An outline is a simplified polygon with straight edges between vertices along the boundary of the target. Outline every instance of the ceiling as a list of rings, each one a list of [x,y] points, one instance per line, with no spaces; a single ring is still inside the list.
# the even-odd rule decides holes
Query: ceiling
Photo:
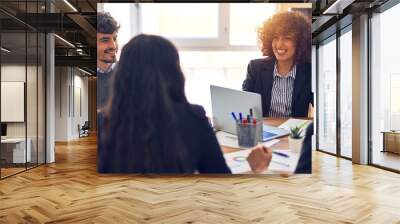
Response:
[[[60,38],[55,38],[55,43],[56,65],[70,65],[79,66],[95,73],[96,69],[96,12],[97,2],[134,2],[127,0],[48,0],[47,6],[45,0],[0,0],[0,25],[3,33],[2,38],[2,45],[7,47],[13,49],[13,53],[8,55],[10,58],[28,54],[28,55],[36,53],[36,39],[32,40],[33,35],[27,35],[27,41],[21,33],[30,32],[55,32]],[[342,18],[349,17],[347,20],[351,22],[351,17],[367,10],[372,10],[388,1],[386,0],[292,0],[291,2],[304,3],[312,3],[312,29],[313,43],[329,35],[336,30],[331,27],[336,25],[338,20],[347,21]],[[253,2],[289,2],[281,0],[261,1],[257,0]],[[143,2],[166,2],[164,1],[140,1]],[[28,48],[25,51],[25,40],[28,44]],[[345,26],[346,22],[340,24]],[[67,43],[61,39],[63,39],[70,43]],[[39,48],[43,47],[39,44]]]
[[[36,57],[36,51],[41,50],[44,46],[36,43],[37,33],[50,32],[57,34],[55,41],[55,59],[56,65],[78,66],[90,72],[95,73],[96,69],[96,30],[97,22],[96,11],[97,1],[83,0],[48,0],[47,6],[45,0],[0,0],[0,24],[2,32],[2,45],[8,49],[13,49],[2,60],[16,61],[24,59],[27,54],[28,58]],[[3,51],[1,55],[5,55]]]

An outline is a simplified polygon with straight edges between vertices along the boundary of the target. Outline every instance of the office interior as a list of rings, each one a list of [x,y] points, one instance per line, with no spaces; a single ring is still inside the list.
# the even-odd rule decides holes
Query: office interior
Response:
[[[2,143],[0,147],[0,183],[4,186],[15,178],[22,177],[28,178],[37,170],[57,167],[58,162],[63,163],[63,169],[73,169],[78,164],[73,161],[92,161],[84,168],[95,169],[96,150],[94,148],[96,136],[96,61],[95,44],[97,2],[66,0],[59,1],[43,0],[2,0],[0,4],[1,86],[1,102]],[[400,92],[400,72],[398,68],[395,53],[400,50],[397,42],[399,34],[395,28],[400,18],[400,4],[394,0],[345,1],[341,0],[304,0],[296,3],[312,3],[312,18],[313,82],[315,109],[314,115],[315,127],[314,141],[317,158],[326,155],[336,160],[326,165],[328,169],[336,169],[339,164],[351,162],[352,166],[345,166],[352,172],[361,165],[376,168],[371,172],[390,175],[400,173],[400,102],[397,98]],[[259,54],[256,48],[239,49],[218,53],[231,55],[233,62],[238,55],[246,55],[249,59]],[[230,84],[221,79],[216,81],[237,89],[241,79],[233,77]],[[80,138],[80,130],[87,120],[89,124],[89,137]],[[200,57],[207,57],[210,49],[198,52],[186,51]],[[188,94],[189,99],[207,102],[205,98],[196,98],[196,90]],[[233,68],[232,77],[236,74],[244,75],[241,69],[245,69],[246,59],[242,68]],[[193,76],[192,86],[188,78],[188,86],[194,89],[200,87],[195,85],[199,76]],[[133,16],[136,9],[127,7],[128,15],[121,12],[120,16]],[[92,144],[90,150],[84,147],[88,142]],[[119,1],[100,1],[106,4]],[[19,111],[8,111],[11,106]],[[2,119],[7,116],[13,118],[8,120]],[[181,57],[185,63],[185,52]],[[313,169],[321,169],[315,165]]]
[[[0,175],[1,179],[8,177],[41,165],[55,162],[55,143],[79,139],[82,126],[91,127],[92,131],[96,128],[96,108],[95,104],[96,92],[95,62],[96,36],[96,3],[87,2],[81,3],[78,8],[86,14],[78,13],[77,8],[62,1],[11,1],[7,0],[0,3],[1,83],[1,118]]]
[[[139,31],[135,24],[126,24],[127,18],[137,15],[140,8],[128,3],[112,4],[99,4],[99,10],[96,3],[80,3],[76,6],[59,1],[2,1],[1,57],[2,105],[2,134],[4,141],[16,141],[2,144],[2,178],[41,164],[54,162],[54,142],[64,142],[79,139],[79,128],[88,122],[93,133],[96,129],[95,91],[96,86],[94,42],[95,14],[97,10],[110,11],[116,19],[124,22],[119,35],[120,47]],[[314,145],[317,150],[362,164],[367,164],[399,172],[398,135],[395,131],[400,129],[400,105],[395,97],[400,90],[394,54],[398,48],[395,43],[396,33],[391,30],[397,20],[399,7],[393,2],[337,4],[341,12],[338,16],[328,12],[315,17],[316,8],[324,8],[332,3],[313,2],[313,45],[313,89],[315,93],[315,110],[316,132]],[[210,83],[240,90],[248,61],[261,56],[254,39],[250,35],[256,25],[263,21],[262,14],[249,11],[242,5],[231,4],[230,13],[234,25],[235,14],[252,13],[257,15],[243,25],[231,28],[231,39],[230,46],[205,47],[196,43],[196,38],[190,43],[178,43],[183,68],[186,75],[186,92],[191,102],[203,105],[209,116],[211,108],[210,96],[206,94]],[[21,163],[12,163],[12,149],[21,148],[21,153],[14,156],[24,158]],[[141,10],[142,17],[153,14],[151,4],[145,4]],[[260,7],[260,11],[283,12],[290,7],[284,5],[274,9]],[[140,26],[143,32],[156,32],[153,27],[145,23]],[[212,16],[212,10],[204,9],[210,13],[210,25],[219,18]],[[49,12],[53,13],[52,18],[53,24],[45,24]],[[22,84],[20,92],[15,95],[13,85]],[[304,8],[303,3],[291,7]],[[11,109],[10,105],[17,106],[22,106]],[[202,7],[214,7],[210,4]],[[351,124],[358,122],[357,127]],[[204,32],[214,32],[210,29]]]
[[[313,87],[315,93],[315,119],[316,128],[313,147],[318,151],[349,160],[357,164],[366,164],[397,172],[399,171],[399,104],[395,97],[399,92],[397,72],[394,53],[398,49],[394,39],[397,34],[387,35],[397,20],[398,6],[392,1],[364,2],[315,1],[313,5],[312,43]],[[190,102],[202,105],[205,109],[208,116],[212,116],[210,96],[208,90],[211,84],[240,90],[246,71],[246,64],[252,59],[261,57],[254,39],[254,29],[269,15],[277,12],[307,8],[307,4],[277,4],[273,7],[269,6],[253,8],[244,4],[221,4],[219,9],[222,16],[229,17],[229,23],[229,33],[219,32],[226,43],[217,43],[211,38],[206,46],[195,33],[201,30],[210,37],[218,20],[217,9],[210,5],[205,4],[201,5],[208,14],[207,29],[201,27],[191,28],[190,23],[196,19],[188,20],[177,28],[173,28],[167,21],[173,21],[174,15],[171,9],[178,6],[173,4],[160,6],[160,5],[148,3],[136,6],[128,3],[112,4],[99,4],[98,11],[109,11],[118,21],[123,21],[119,35],[119,43],[122,47],[132,36],[142,32],[171,36],[180,53],[182,66],[186,77],[186,93]],[[186,12],[196,18],[199,7],[188,4]],[[241,15],[251,15],[246,22],[238,21]],[[172,35],[169,30],[186,30],[181,33]],[[322,9],[326,8],[327,12],[317,14],[317,8]],[[164,28],[159,24],[162,19]],[[184,41],[182,37],[189,39]]]

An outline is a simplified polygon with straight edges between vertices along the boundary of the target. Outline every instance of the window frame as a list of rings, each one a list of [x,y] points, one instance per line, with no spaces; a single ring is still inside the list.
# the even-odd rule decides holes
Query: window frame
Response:
[[[230,5],[233,3],[218,3],[218,34],[217,38],[169,38],[177,47],[179,50],[188,51],[247,51],[251,51],[258,50],[258,45],[230,45]],[[139,33],[142,32],[141,4],[137,4],[139,6],[134,8],[137,10],[134,15],[137,15],[137,21],[139,21]],[[146,4],[148,3],[141,3]]]
[[[341,158],[352,161],[352,157],[347,157],[342,154],[341,134],[342,128],[340,115],[341,111],[340,105],[341,103],[341,92],[340,88],[341,76],[342,69],[340,64],[341,58],[340,47],[341,37],[348,32],[352,32],[352,22],[337,30],[332,34],[323,39],[317,41],[316,46],[316,67],[317,65],[316,74],[316,100],[318,106],[320,99],[319,93],[320,77],[319,79],[320,53],[319,48],[323,45],[330,43],[332,41],[336,41],[336,52],[335,50],[336,58],[336,85],[336,119],[336,152],[330,152],[327,150],[320,148],[319,135],[320,135],[319,124],[321,121],[318,115],[318,109],[316,106],[316,117],[317,115],[316,124],[316,151],[322,152],[328,154]]]

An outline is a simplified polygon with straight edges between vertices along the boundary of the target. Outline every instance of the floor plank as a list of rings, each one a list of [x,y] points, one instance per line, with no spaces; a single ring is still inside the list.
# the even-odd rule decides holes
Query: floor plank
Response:
[[[77,141],[56,145],[56,163],[42,166],[0,181],[0,223],[400,223],[400,175],[369,166],[355,165],[349,161],[318,152],[313,152],[313,175],[297,175],[288,177],[247,175],[229,176],[210,175],[204,176],[191,175],[183,177],[169,176],[113,175],[97,174],[96,169],[96,137],[88,137]]]

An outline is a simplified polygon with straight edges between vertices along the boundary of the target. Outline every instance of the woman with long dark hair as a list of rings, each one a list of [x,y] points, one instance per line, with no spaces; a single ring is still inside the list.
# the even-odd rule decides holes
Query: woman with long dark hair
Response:
[[[184,93],[184,76],[180,67],[178,52],[171,42],[159,36],[141,34],[130,40],[123,48],[118,67],[115,73],[111,100],[108,105],[106,120],[106,133],[104,147],[99,154],[98,168],[99,172],[136,173],[231,173],[224,160],[220,147],[212,129],[209,124],[202,107],[189,104]]]

